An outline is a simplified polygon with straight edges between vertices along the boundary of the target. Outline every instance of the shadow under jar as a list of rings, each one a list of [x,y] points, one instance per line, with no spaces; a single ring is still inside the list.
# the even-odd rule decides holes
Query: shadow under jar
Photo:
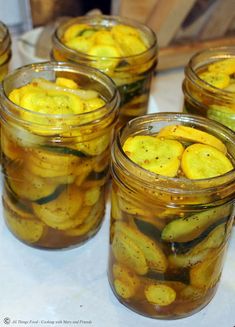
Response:
[[[133,118],[147,113],[151,81],[157,62],[157,42],[155,33],[148,27],[135,21],[128,19],[115,16],[100,16],[87,16],[74,18],[60,25],[55,32],[53,39],[53,45],[52,56],[55,60],[62,61],[68,61],[85,64],[97,68],[111,77],[116,84],[121,96],[119,120],[119,126],[123,125],[128,121]]]
[[[135,312],[152,318],[169,319],[175,319],[185,317],[197,312],[209,303],[216,291],[222,271],[224,259],[232,227],[235,189],[234,190],[235,174],[234,169],[227,173],[220,176],[206,179],[190,179],[183,177],[165,177],[151,172],[142,168],[129,159],[123,150],[123,146],[127,139],[139,135],[157,136],[161,128],[172,125],[193,127],[217,137],[226,145],[228,156],[234,167],[235,161],[235,145],[233,133],[221,125],[201,117],[183,114],[164,113],[140,117],[132,120],[119,132],[113,146],[112,153],[111,173],[113,178],[110,234],[109,265],[108,275],[111,288],[120,302]],[[181,138],[181,142],[187,147],[190,143]]]
[[[219,122],[224,125],[235,131],[235,46],[229,47],[220,47],[202,51],[194,55],[189,62],[185,69],[185,78],[183,82],[183,91],[185,100],[184,105],[184,111],[193,114],[197,114]]]
[[[109,169],[110,147],[112,140],[114,126],[117,120],[119,100],[115,85],[110,78],[95,69],[84,66],[65,63],[52,63],[48,62],[29,65],[16,70],[10,74],[4,79],[1,97],[2,140],[3,198],[4,216],[7,226],[16,237],[25,243],[34,247],[49,249],[64,248],[82,244],[96,234],[101,225],[105,210],[105,188],[109,180]],[[83,101],[94,105],[94,98],[97,94],[103,105],[95,110],[78,113],[78,107],[84,105]],[[37,104],[38,111],[33,111],[12,102],[14,97],[21,98],[21,103],[32,105]],[[79,85],[79,89],[70,89],[69,94],[67,88],[53,84],[55,80],[74,86],[74,82]],[[31,81],[29,91],[40,85],[46,88],[46,96],[36,90],[31,93],[27,94],[26,89]],[[52,100],[55,102],[54,113],[45,113]],[[63,114],[63,110],[67,110],[69,105],[73,106],[74,113]],[[77,97],[78,92],[81,96],[80,101]]]
[[[4,76],[8,73],[9,63],[11,56],[11,40],[8,28],[7,27],[4,23],[0,22],[0,82],[3,80]]]

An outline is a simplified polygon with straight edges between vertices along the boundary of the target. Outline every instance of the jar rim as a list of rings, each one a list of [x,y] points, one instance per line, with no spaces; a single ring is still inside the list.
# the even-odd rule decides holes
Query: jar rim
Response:
[[[68,47],[61,42],[61,38],[59,34],[60,29],[65,28],[69,26],[78,21],[82,23],[91,21],[95,22],[98,21],[100,26],[103,19],[105,23],[104,26],[111,26],[110,22],[119,22],[127,24],[125,25],[135,26],[139,29],[142,30],[151,37],[152,41],[148,49],[138,54],[119,57],[102,57],[102,60],[121,60],[119,59],[126,60],[134,58],[138,59],[146,56],[146,54],[156,49],[157,52],[158,46],[157,37],[154,31],[150,27],[132,19],[127,18],[119,16],[111,15],[100,15],[90,16],[80,16],[69,19],[59,25],[56,29],[52,37],[53,41],[61,48],[75,57],[78,53],[81,58],[85,58],[90,61],[94,61],[99,57],[92,55],[86,53],[78,51]]]
[[[235,181],[235,168],[232,170],[222,175],[205,179],[195,179],[179,178],[163,176],[149,171],[141,167],[130,159],[125,153],[122,148],[122,139],[127,131],[132,129],[135,125],[140,124],[143,131],[150,131],[151,128],[144,128],[144,124],[151,122],[159,122],[163,121],[168,122],[176,121],[179,123],[191,123],[195,126],[195,123],[205,124],[209,125],[211,129],[218,129],[231,144],[235,144],[235,134],[230,130],[224,126],[214,121],[199,116],[187,114],[167,112],[162,113],[154,113],[135,118],[128,122],[118,133],[114,142],[111,153],[113,164],[119,166],[124,172],[127,165],[128,169],[128,175],[133,180],[150,189],[159,190],[175,193],[190,194],[197,193],[195,194],[211,191],[215,188],[226,186],[233,185]],[[115,151],[118,151],[118,161],[116,156]]]
[[[64,62],[57,62],[49,61],[47,62],[35,63],[26,65],[16,69],[7,75],[2,82],[1,90],[2,98],[2,102],[4,102],[12,107],[30,114],[35,117],[35,122],[38,118],[42,117],[50,119],[54,118],[57,119],[63,119],[64,122],[69,121],[71,122],[72,117],[75,121],[77,117],[83,118],[87,117],[85,125],[97,122],[94,120],[89,120],[89,116],[93,115],[95,113],[102,113],[98,117],[98,121],[103,119],[117,109],[119,101],[119,94],[115,85],[111,78],[95,68],[82,65]],[[107,108],[107,103],[103,106],[95,110],[83,113],[77,114],[73,113],[69,114],[46,114],[33,111],[22,107],[16,104],[9,99],[5,89],[6,84],[13,80],[16,74],[23,76],[31,72],[47,72],[45,71],[52,72],[68,72],[79,73],[87,76],[90,75],[90,78],[97,81],[104,81],[104,84],[110,92],[110,98],[108,104],[110,108]],[[18,121],[23,121],[27,126],[27,123],[31,124],[31,121],[28,122],[21,118],[19,118]],[[78,125],[70,127],[78,127]],[[81,124],[80,126],[85,124]]]

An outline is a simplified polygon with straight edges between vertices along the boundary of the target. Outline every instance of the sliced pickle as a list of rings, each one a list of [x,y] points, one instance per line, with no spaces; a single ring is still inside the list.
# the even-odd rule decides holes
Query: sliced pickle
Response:
[[[119,204],[119,198],[114,190],[112,188],[111,195],[111,215],[112,219],[119,220],[123,219],[122,218],[122,214]]]
[[[222,175],[232,170],[233,166],[231,162],[222,152],[211,146],[203,144],[196,143],[187,147],[184,152],[182,156],[181,165],[183,172],[187,178],[192,179],[203,179],[210,178]]]
[[[147,263],[150,269],[159,272],[165,272],[167,268],[167,260],[165,255],[159,244],[158,243],[147,236],[143,234],[137,229],[135,229],[122,222],[116,222],[114,228],[115,232],[119,232],[130,239],[130,240],[138,246],[143,253],[145,257]]]
[[[124,265],[131,269],[138,274],[142,275],[146,274],[148,270],[148,266],[143,252],[141,250],[129,237],[124,234],[120,232],[115,233],[112,244],[112,248],[114,256],[119,263]]]
[[[161,129],[157,135],[158,138],[164,138],[175,139],[181,141],[186,141],[200,143],[212,146],[216,148],[220,151],[226,154],[227,153],[227,149],[220,139],[208,133],[191,127],[180,125],[171,125],[165,127]]]
[[[7,223],[11,231],[20,239],[28,243],[36,243],[44,235],[45,225],[41,222],[35,219],[35,218],[31,213],[24,211],[12,203],[8,197],[4,197],[3,201],[3,205],[5,210],[5,215]]]
[[[77,187],[73,185],[69,185],[56,199],[45,204],[41,204],[33,203],[32,207],[36,216],[49,226],[56,229],[63,230],[76,227],[77,225],[81,224],[84,219],[83,215],[79,215],[82,206],[83,200],[83,196],[81,192]]]
[[[162,140],[157,138],[153,136],[143,135],[136,135],[138,136],[129,137],[125,142],[123,146],[123,150],[130,159],[140,166],[152,172],[162,175],[172,177],[176,176],[180,165],[180,158],[182,154],[184,149],[181,143],[177,141],[173,140]]]
[[[8,135],[4,129],[2,129],[1,142],[1,146],[3,154],[7,157],[12,160],[23,160],[25,157],[25,153],[22,147],[18,146],[15,140]]]
[[[96,156],[102,154],[108,147],[111,141],[110,139],[110,135],[111,134],[107,133],[100,136],[89,141],[85,141],[82,143],[77,143],[77,149],[88,155],[92,156]]]
[[[77,165],[73,171],[73,173],[75,176],[75,184],[78,186],[82,185],[82,184],[86,179],[92,171],[93,167],[92,165],[92,161],[90,160],[85,160],[87,161],[82,161]]]
[[[116,47],[116,43],[113,37],[112,36],[111,32],[107,30],[97,30],[93,35],[92,39],[95,44],[106,45],[108,45]]]
[[[113,266],[114,286],[116,291],[118,295],[125,299],[133,297],[136,293],[140,285],[140,281],[139,279],[134,272],[122,265],[118,264],[114,264]]]
[[[175,301],[176,297],[176,293],[174,289],[167,285],[161,284],[153,284],[147,286],[144,291],[147,301],[151,303],[152,304],[156,304],[160,306],[165,306],[169,305]]]
[[[189,267],[194,265],[199,262],[203,261],[212,250],[218,248],[222,245],[225,240],[226,235],[225,224],[220,224],[219,226],[215,227],[209,235],[185,254],[184,255],[180,254],[171,254],[168,258],[169,263],[171,266],[182,267]]]
[[[55,82],[57,86],[58,85],[64,87],[73,89],[77,89],[78,88],[78,84],[74,81],[70,79],[62,77],[57,77]]]
[[[225,206],[221,206],[209,209],[196,214],[194,214],[188,217],[182,218],[177,219],[172,221],[166,225],[162,232],[162,238],[164,241],[175,242],[187,242],[199,237],[202,232],[206,230],[209,226],[223,218],[228,217],[231,213],[232,208],[229,204]]]
[[[83,101],[77,96],[67,92],[50,90],[46,92],[40,91],[34,92],[30,92],[24,95],[21,100],[20,106],[31,111],[33,111],[44,114],[63,115],[75,113],[83,113]],[[21,114],[25,120],[32,120],[28,118],[28,111],[22,111]],[[32,115],[29,116],[32,117]]]
[[[63,35],[63,41],[66,42],[80,35],[85,31],[90,29],[90,26],[86,24],[79,24],[75,23],[77,24],[72,24],[72,25],[68,27]]]
[[[85,192],[84,196],[84,200],[83,204],[86,206],[93,206],[98,200],[100,198],[101,190],[99,187],[92,187],[94,188],[87,189]]]
[[[193,286],[189,285],[188,284],[180,293],[180,298],[182,298],[184,300],[190,301],[199,299],[200,298],[205,295],[205,292],[203,290]]]
[[[214,250],[216,251],[212,252],[210,256],[205,260],[192,267],[190,271],[190,282],[192,286],[202,289],[208,289],[214,286],[219,281],[222,269],[222,263],[224,255],[223,251],[218,254],[218,251]]]
[[[65,43],[66,46],[79,52],[87,52],[92,47],[93,43],[91,39],[85,38],[82,36],[78,36],[70,40]]]
[[[62,154],[48,151],[45,151],[41,149],[36,149],[28,152],[28,159],[26,163],[27,168],[34,174],[43,177],[52,177],[63,176],[68,175],[66,176],[73,175],[74,169],[79,162],[79,158],[75,156],[71,155]]]
[[[28,220],[17,217],[11,216],[11,214],[10,213],[6,211],[5,213],[7,222],[11,231],[20,239],[28,243],[35,243],[40,240],[43,235],[45,225],[43,224],[39,221],[34,219],[32,215],[32,219],[28,219]]]
[[[199,75],[200,78],[207,83],[217,88],[222,89],[226,88],[229,84],[230,82],[230,78],[228,74],[222,72],[212,71],[207,71],[200,74]]]
[[[100,198],[93,207],[90,207],[91,209],[87,214],[82,224],[79,224],[76,228],[72,228],[65,231],[66,235],[74,237],[82,236],[90,232],[90,231],[93,232],[99,225],[103,217],[104,213],[104,204],[102,198]]]
[[[9,183],[10,187],[16,195],[17,195],[21,198],[30,200],[35,201],[53,194],[56,189],[58,185],[55,180],[54,184],[49,179],[43,178],[33,174],[29,171],[25,170],[24,167],[20,167],[16,168],[9,165],[6,170],[8,183]]]
[[[132,200],[125,198],[124,198],[121,196],[119,196],[119,205],[121,210],[129,214],[136,216],[146,217],[150,217],[151,215],[151,213],[149,211],[142,207],[140,203],[137,204],[130,201]]]
[[[208,70],[209,72],[222,73],[229,75],[231,75],[235,73],[235,59],[233,58],[229,58],[224,60],[219,60],[213,63],[208,66]]]
[[[128,299],[134,296],[135,293],[131,285],[127,284],[126,282],[121,279],[115,279],[114,282],[114,287],[118,295],[125,299]]]

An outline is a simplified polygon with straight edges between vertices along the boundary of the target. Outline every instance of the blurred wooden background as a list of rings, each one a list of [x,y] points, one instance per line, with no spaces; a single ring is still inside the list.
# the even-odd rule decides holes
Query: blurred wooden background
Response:
[[[190,57],[196,52],[205,48],[221,45],[235,45],[235,0],[65,0],[30,0],[32,11],[32,16],[33,26],[39,26],[44,25],[52,21],[61,16],[76,16],[83,15],[95,8],[99,8],[103,14],[113,14],[128,17],[141,22],[151,27],[156,33],[158,39],[159,49],[159,61],[158,70],[183,66],[187,63]]]
[[[142,0],[113,0],[112,5],[113,13],[123,16],[135,19],[150,26],[156,33],[160,49],[159,52],[159,64],[158,69],[165,69],[185,65],[193,53],[205,48],[223,45],[235,45],[235,0]]]

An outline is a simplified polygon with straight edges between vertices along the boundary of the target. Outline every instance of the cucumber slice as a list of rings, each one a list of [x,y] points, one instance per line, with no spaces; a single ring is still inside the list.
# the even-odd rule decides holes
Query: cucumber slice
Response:
[[[125,223],[120,222],[116,222],[114,226],[115,232],[123,234],[123,236],[129,238],[131,242],[132,242],[139,247],[139,248],[143,253],[149,268],[152,270],[159,272],[165,272],[167,268],[167,260],[165,255],[163,251],[158,243],[147,236],[143,234],[138,230],[131,227]]]
[[[36,216],[46,224],[51,227],[60,230],[64,230],[75,227],[81,223],[85,219],[79,215],[81,211],[83,200],[83,196],[81,192],[77,187],[73,185],[68,185],[70,186],[66,186],[65,190],[59,194],[56,199],[49,202],[43,204],[33,203],[32,207]]]
[[[174,252],[174,254],[184,254],[190,252],[191,252],[192,249],[205,240],[212,231],[222,224],[226,223],[228,221],[228,217],[225,217],[220,220],[209,226],[205,231],[201,233],[199,237],[196,238],[191,241],[185,242],[173,242],[172,245],[172,249]]]
[[[74,24],[73,24],[66,29],[63,36],[63,41],[66,42],[78,36],[82,35],[83,32],[91,28],[90,27],[88,24],[80,24],[76,23]]]
[[[139,219],[134,219],[134,221],[136,225],[140,232],[144,233],[147,236],[149,236],[159,241],[161,238],[161,230],[157,228],[157,227],[152,224],[148,222],[143,220],[141,218]],[[154,218],[153,219],[154,221]]]
[[[88,175],[87,179],[90,180],[100,180],[106,177],[107,177],[107,176],[109,172],[109,167],[106,167],[105,169],[99,172],[95,171],[93,171]]]
[[[66,185],[59,185],[55,190],[54,192],[47,196],[46,196],[34,201],[35,203],[40,204],[40,205],[45,204],[56,199],[64,190],[66,187]]]
[[[173,254],[168,257],[168,259],[170,266],[178,267],[182,268],[189,267],[198,263],[199,262],[203,261],[208,255],[210,253],[215,249],[220,247],[223,243],[224,242],[226,237],[225,224],[220,224],[220,225],[214,228],[208,236],[208,237],[204,239],[198,244],[190,250],[187,254],[183,255],[182,254],[178,255]]]
[[[6,168],[7,180],[9,185],[14,194],[22,199],[26,199],[32,201],[36,201],[42,198],[48,197],[53,194],[58,185],[56,181],[52,183],[49,179],[40,177],[21,167],[16,168],[11,165]]]
[[[225,217],[229,217],[232,212],[232,208],[231,204],[227,205],[212,208],[190,216],[185,218],[180,218],[172,221],[166,225],[162,232],[161,236],[162,240],[169,242],[186,242],[191,241],[196,238],[200,236],[209,226]]]
[[[128,84],[118,85],[118,90],[120,94],[121,98],[121,100],[120,107],[121,107],[125,104],[130,102],[135,96],[140,96],[140,95],[148,93],[150,85],[148,79],[141,79],[139,80]]]
[[[61,146],[52,146],[46,145],[41,147],[47,151],[49,151],[59,153],[71,155],[73,155],[82,158],[86,158],[91,156],[79,150],[72,148]]]

